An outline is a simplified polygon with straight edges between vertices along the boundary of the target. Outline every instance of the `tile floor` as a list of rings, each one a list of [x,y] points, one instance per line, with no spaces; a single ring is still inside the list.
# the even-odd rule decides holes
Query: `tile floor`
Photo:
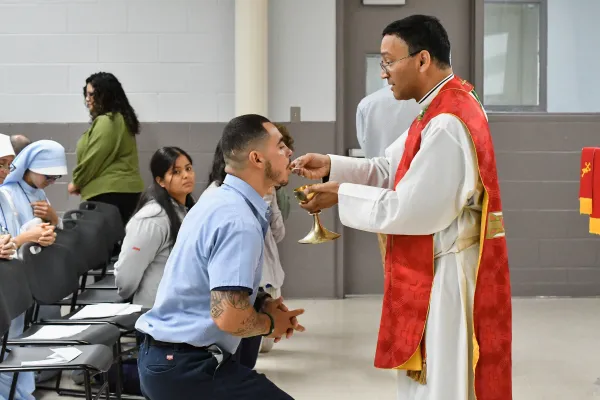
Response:
[[[306,308],[306,313],[301,320],[307,329],[305,333],[276,345],[272,352],[259,358],[257,369],[266,374],[277,384],[298,400],[338,399],[342,400],[395,399],[394,372],[376,370],[372,365],[380,312],[380,297],[367,297],[342,300],[303,300],[289,301],[289,306]],[[515,400],[577,400],[600,399],[600,299],[514,299],[513,379]],[[47,392],[35,396],[40,399],[70,399]]]

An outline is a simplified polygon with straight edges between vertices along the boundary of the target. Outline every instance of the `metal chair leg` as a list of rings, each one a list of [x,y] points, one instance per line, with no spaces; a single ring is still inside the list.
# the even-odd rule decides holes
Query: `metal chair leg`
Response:
[[[13,375],[11,386],[9,394],[8,400],[13,400],[15,395],[19,372],[14,372]]]
[[[116,385],[115,392],[117,399],[121,400],[123,385],[123,357],[122,353],[121,338],[117,342],[117,353],[118,351],[117,360],[117,380]]]
[[[56,379],[55,385],[55,389],[58,394],[60,394],[60,388],[62,377],[62,370],[60,370]]]
[[[110,392],[109,379],[108,372],[104,372],[103,375],[104,381],[106,384],[105,395],[106,393],[106,400],[110,400]],[[120,392],[118,395],[118,399],[120,399]]]
[[[84,376],[85,394],[86,400],[93,400],[92,395],[91,383],[91,379],[89,371],[87,370],[88,369],[84,370]]]

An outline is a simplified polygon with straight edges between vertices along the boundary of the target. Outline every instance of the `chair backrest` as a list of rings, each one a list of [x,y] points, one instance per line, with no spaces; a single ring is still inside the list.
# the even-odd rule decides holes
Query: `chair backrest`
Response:
[[[98,245],[96,241],[98,234],[96,231],[96,224],[90,224],[82,220],[77,220],[63,219],[63,229],[55,231],[57,234],[55,244],[68,248],[76,254],[77,261],[82,261],[76,263],[79,275],[86,273],[91,269],[98,266],[99,261],[103,260],[104,254],[104,248],[102,244]]]
[[[6,306],[1,296],[0,297],[0,338],[1,338],[9,331],[11,323],[12,320],[10,318],[6,310]]]
[[[80,270],[83,269],[80,264],[87,264],[78,254],[74,248],[69,248],[56,243],[47,247],[42,247],[35,243],[28,243],[23,246],[22,256],[32,297],[40,304],[53,304],[59,301],[78,290]]]
[[[104,253],[104,261],[108,260],[112,252],[114,245],[112,242],[112,232],[107,222],[107,218],[101,213],[92,211],[82,210],[69,210],[63,215],[63,220],[74,220],[79,222],[86,229],[95,230],[95,238],[93,244],[95,246],[101,247]]]
[[[33,304],[34,300],[29,285],[27,273],[23,262],[17,259],[11,260],[0,260],[0,293],[2,309],[0,315],[4,314],[0,319],[9,318],[9,326],[11,321],[29,309]],[[0,332],[5,332],[5,328],[3,330],[0,322]]]
[[[87,201],[83,201],[79,206],[79,210],[85,210],[103,213],[107,217],[108,223],[112,230],[114,235],[113,239],[115,244],[123,239],[125,235],[125,229],[119,208],[111,204],[99,202]]]

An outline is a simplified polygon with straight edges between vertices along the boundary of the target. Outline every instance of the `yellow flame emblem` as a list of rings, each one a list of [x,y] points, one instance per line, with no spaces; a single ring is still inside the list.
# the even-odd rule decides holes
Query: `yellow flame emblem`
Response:
[[[587,172],[588,173],[591,172],[592,168],[591,167],[591,162],[585,162],[585,166],[586,167],[582,168],[582,173],[581,177],[583,178]]]

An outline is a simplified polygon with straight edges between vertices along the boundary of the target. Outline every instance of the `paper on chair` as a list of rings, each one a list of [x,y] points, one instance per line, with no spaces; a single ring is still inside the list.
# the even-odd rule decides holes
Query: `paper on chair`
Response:
[[[69,362],[73,360],[83,353],[78,349],[74,347],[61,347],[63,348],[58,348],[50,349],[55,353],[49,357],[54,358],[61,358],[67,362]]]
[[[118,315],[129,315],[134,313],[141,312],[142,308],[142,305],[131,304],[125,309],[117,314]]]
[[[117,315],[121,315],[120,313],[126,310],[130,305],[130,303],[118,303],[114,304],[110,303],[100,303],[86,306],[77,313],[68,319],[75,320],[93,318],[102,318],[113,317]]]
[[[28,361],[21,362],[21,366],[29,366],[50,365],[61,364],[70,362],[83,353],[76,348],[72,347],[65,347],[63,348],[58,348],[50,349],[53,353],[44,360]]]
[[[38,331],[30,336],[26,337],[26,339],[37,340],[50,340],[63,338],[67,338],[78,334],[86,330],[91,325],[46,325]]]

